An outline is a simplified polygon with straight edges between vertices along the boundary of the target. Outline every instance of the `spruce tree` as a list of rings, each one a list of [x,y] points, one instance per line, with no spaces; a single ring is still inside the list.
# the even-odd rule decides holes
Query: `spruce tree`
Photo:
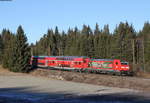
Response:
[[[2,54],[3,46],[1,34],[0,35],[0,65],[2,62]]]
[[[13,61],[14,61],[14,65],[11,69],[11,71],[18,72],[28,72],[30,68],[29,66],[30,60],[30,50],[29,46],[27,42],[27,38],[25,34],[24,35],[24,31],[20,25],[17,30],[17,32],[15,42],[14,56]]]
[[[100,47],[101,49],[101,44],[99,43],[100,41],[100,36],[102,33],[100,29],[99,30],[99,26],[96,22],[96,24],[94,32],[94,58],[101,58],[100,54],[101,56],[101,50]]]
[[[47,37],[48,46],[47,49],[47,53],[49,56],[53,55],[53,45],[54,47],[53,42],[53,30],[49,30],[48,28]]]
[[[103,56],[102,54],[102,58],[112,58],[110,57],[111,47],[111,36],[109,30],[109,25],[104,25],[104,27],[102,31],[101,39],[101,43],[100,43],[102,48],[101,49]]]
[[[144,66],[144,70],[145,68],[144,72],[145,70],[150,72],[150,67],[149,69],[150,63],[150,23],[148,22],[147,21],[144,25],[144,26],[141,32],[139,33],[141,38],[142,38],[142,43],[141,41],[142,45],[141,43],[142,47],[142,52],[143,50],[142,54],[144,54],[140,56],[142,56],[141,60],[142,59]]]
[[[91,29],[90,26],[84,25],[83,26],[81,33],[80,42],[81,44],[80,49],[81,55],[86,56],[90,56],[91,58],[91,53],[92,55],[91,51],[88,50],[94,50],[92,49],[93,47],[94,42],[93,44],[93,39],[91,39],[93,34]]]
[[[144,52],[145,60],[146,62],[150,62],[150,23],[148,22],[147,21],[144,25],[144,26],[141,33],[142,33],[143,40],[144,42],[143,41],[144,45]]]
[[[12,62],[12,52],[13,54],[12,49],[14,48],[13,43],[14,45],[13,41],[14,43],[14,34],[12,34],[9,30],[3,29],[2,34],[2,42],[3,46],[2,55],[2,66],[5,68],[10,69]]]
[[[61,44],[61,38],[57,25],[55,28],[55,35],[54,40],[56,41],[54,41],[56,45],[55,44],[55,49],[56,55],[60,55],[61,53],[61,49],[60,44],[61,46],[60,42]]]
[[[132,25],[130,25],[126,22],[127,23],[123,23],[121,22],[118,27],[116,27],[113,38],[113,45],[114,43],[113,48],[113,52],[114,58],[118,58],[119,59],[129,61],[129,62],[133,62],[133,50],[132,46],[133,48],[133,44],[132,40],[133,41],[135,37],[135,31]]]
[[[72,48],[75,48],[71,46],[73,45],[72,44],[73,36],[72,38],[73,30],[69,28],[67,33],[66,42],[65,51],[64,51],[66,56],[71,55],[72,55]]]

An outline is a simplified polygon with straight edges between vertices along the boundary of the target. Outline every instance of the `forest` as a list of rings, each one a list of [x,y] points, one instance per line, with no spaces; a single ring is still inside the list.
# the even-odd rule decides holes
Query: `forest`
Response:
[[[73,28],[69,28],[66,33],[65,31],[60,32],[57,26],[56,26],[54,30],[52,29],[48,29],[46,34],[42,35],[44,36],[40,38],[40,40],[30,44],[28,43],[27,38],[22,26],[19,26],[16,32],[17,33],[12,33],[11,31],[7,29],[3,29],[1,33],[0,34],[0,63],[3,67],[7,68],[12,71],[17,72],[26,72],[31,69],[29,68],[30,58],[32,55],[36,56],[40,55],[47,56],[87,56],[91,58],[112,59],[120,59],[124,61],[128,61],[134,71],[150,72],[150,24],[149,22],[145,22],[143,28],[140,29],[142,30],[136,31],[133,25],[128,23],[129,22],[120,22],[116,27],[114,31],[110,32],[108,24],[103,27],[104,28],[99,28],[99,24],[96,23],[95,28],[92,30],[90,26],[84,24],[82,28],[78,30],[78,27]]]

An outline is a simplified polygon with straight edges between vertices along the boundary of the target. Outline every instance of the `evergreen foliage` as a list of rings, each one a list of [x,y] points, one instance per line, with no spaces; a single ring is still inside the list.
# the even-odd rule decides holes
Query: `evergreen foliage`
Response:
[[[12,53],[13,46],[14,42],[13,44],[14,40],[14,35],[8,30],[4,29],[2,32],[2,46],[3,44],[2,51],[2,64],[4,68],[10,68],[13,63],[12,62],[12,58],[11,60],[12,56],[13,51]]]
[[[40,51],[38,55],[55,55],[76,56],[86,56],[94,58],[111,58],[124,60],[130,62],[130,64],[150,63],[150,53],[148,53],[150,50],[150,41],[149,36],[150,26],[148,22],[147,21],[144,25],[143,30],[138,33],[135,31],[134,27],[127,22],[123,23],[124,22],[120,22],[120,23],[115,29],[113,33],[110,33],[109,29],[109,25],[104,25],[104,28],[100,29],[98,24],[96,22],[95,29],[93,30],[87,25],[83,25],[83,27],[80,31],[77,27],[73,28],[74,29],[69,28],[66,34],[65,32],[60,33],[58,29],[58,27],[56,27],[54,31],[52,29],[47,31],[49,32],[48,33],[44,35],[42,39],[36,43],[34,47],[34,51]],[[142,47],[142,43],[143,41],[143,45]],[[37,54],[33,54],[33,55],[37,55]],[[47,53],[44,52],[46,51]]]
[[[133,61],[133,55],[132,51],[133,51],[132,45],[133,45],[132,41],[134,40],[135,36],[135,31],[132,26],[133,25],[129,25],[126,21],[126,23],[123,23],[121,22],[118,27],[116,27],[113,38],[114,38],[113,42],[114,41],[113,45],[114,43],[114,49],[113,47],[114,51],[114,54],[115,52],[114,57],[116,58],[124,60],[131,62]]]
[[[29,46],[27,42],[27,38],[25,34],[24,35],[24,31],[20,25],[17,30],[17,32],[15,40],[14,56],[13,61],[14,59],[14,65],[11,69],[12,71],[17,72],[28,72],[30,68],[29,65],[31,56],[30,58],[31,53],[30,55],[30,50]]]
[[[130,64],[135,65],[140,65],[139,67],[144,71],[150,71],[150,51],[150,24],[149,22],[145,22],[145,23],[142,30],[138,32],[135,31],[134,27],[127,22],[120,22],[120,24],[115,28],[114,32],[110,33],[109,26],[110,25],[106,25],[105,24],[103,28],[99,28],[99,24],[98,26],[97,22],[93,31],[90,26],[86,25],[83,25],[82,29],[80,31],[77,27],[73,28],[69,28],[67,32],[62,31],[61,33],[58,28],[56,26],[55,30],[51,29],[48,29],[47,33],[43,35],[43,37],[38,41],[34,44],[29,45],[27,41],[27,38],[21,26],[18,27],[16,35],[12,33],[8,30],[4,29],[3,30],[0,35],[0,62],[5,68],[9,68],[11,71],[20,72],[26,72],[30,69],[29,66],[30,56],[33,55],[60,56],[87,56],[93,58],[104,58],[112,59],[110,58],[124,60],[130,62]],[[30,53],[30,49],[31,47],[31,51]]]
[[[3,52],[2,54],[3,47],[2,38],[0,33],[0,65],[2,62],[2,58]]]
[[[139,44],[139,47],[141,47],[140,51],[142,52],[140,52],[138,57],[140,57],[142,55],[143,58],[138,58],[143,60],[141,60],[142,62],[145,66],[144,72],[145,71],[149,71],[150,73],[150,67],[149,69],[150,65],[150,23],[149,22],[145,22],[144,26],[142,30],[141,32],[140,30],[139,37],[141,41]]]

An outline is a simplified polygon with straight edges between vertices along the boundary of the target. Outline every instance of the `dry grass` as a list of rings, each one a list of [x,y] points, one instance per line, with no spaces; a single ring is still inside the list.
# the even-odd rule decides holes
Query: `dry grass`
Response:
[[[50,70],[38,69],[36,70],[30,73],[32,74],[30,75],[39,76],[51,78],[62,80],[78,82],[83,83],[93,84],[106,86],[113,87],[127,88],[132,89],[139,90],[143,91],[150,92],[150,79],[147,79],[139,77],[135,77],[121,76],[104,75],[100,74],[90,74],[84,73],[70,72],[55,70]]]
[[[150,74],[145,73],[141,73],[137,75],[141,77],[135,77],[119,76],[106,75],[96,74],[89,74],[85,73],[69,72],[65,71],[53,70],[39,69],[35,70],[28,74],[20,73],[15,73],[11,72],[7,69],[2,68],[2,66],[0,66],[0,75],[6,75],[4,76],[15,75],[30,75],[46,77],[54,79],[70,81],[85,83],[92,84],[108,86],[113,87],[129,88],[130,89],[140,90],[150,92],[150,79],[146,79],[149,78],[150,78]]]
[[[10,74],[13,73],[8,70],[9,69],[4,69],[0,64],[0,75]]]
[[[10,72],[7,68],[3,68],[0,64],[0,75],[28,75],[24,73],[20,73]]]
[[[140,77],[150,79],[150,73],[142,72],[138,72],[136,75],[138,76],[136,77]]]

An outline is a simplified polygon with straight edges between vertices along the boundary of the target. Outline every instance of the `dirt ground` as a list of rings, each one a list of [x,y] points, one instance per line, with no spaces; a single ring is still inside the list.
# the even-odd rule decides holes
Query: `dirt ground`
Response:
[[[9,72],[5,72],[5,69],[4,71],[0,73],[0,103],[50,103],[99,103],[97,102],[106,103],[149,103],[150,101],[150,95],[136,95],[138,94],[142,94],[141,92],[130,89],[111,87],[103,86],[87,84],[74,82],[61,80],[58,80],[50,78],[40,77],[28,75],[21,75],[21,73],[18,74]]]
[[[101,74],[91,74],[87,73],[71,72],[67,71],[53,70],[40,69],[40,68],[34,70],[28,74],[20,73],[15,73],[11,72],[6,69],[3,69],[0,65],[0,75],[10,76],[11,75],[28,75],[44,77],[60,80],[70,81],[82,83],[92,84],[105,86],[112,87],[126,88],[130,89],[139,90],[145,92],[150,92],[150,79],[148,79],[140,77],[136,77],[122,76],[116,76]]]
[[[150,103],[150,93],[148,92],[142,92],[137,90],[150,90],[148,89],[142,89],[143,87],[147,85],[148,86],[149,79],[136,78],[132,77],[122,77],[106,75],[90,74],[71,72],[63,71],[38,69],[33,71],[29,74],[15,73],[9,72],[8,70],[4,69],[0,69],[0,103],[38,103],[36,102],[43,103],[96,103],[100,103],[98,102],[105,103]],[[132,82],[136,85],[135,82],[139,85],[133,87],[129,87],[132,89],[124,88],[117,88],[120,87],[126,87],[130,86],[126,84],[120,84],[124,82]],[[146,84],[141,84],[142,86],[137,83],[144,83]],[[93,85],[93,84],[97,84],[98,85]],[[74,81],[76,82],[71,82]]]
[[[72,81],[76,82],[92,84],[107,86],[111,87],[115,87],[126,88],[138,90],[146,92],[150,92],[150,79],[148,79],[137,77],[121,76],[116,76],[100,74],[90,74],[86,73],[72,72],[67,71],[53,70],[37,69],[32,72],[31,71],[31,75],[40,76],[49,77],[47,78],[52,78],[60,80]]]

